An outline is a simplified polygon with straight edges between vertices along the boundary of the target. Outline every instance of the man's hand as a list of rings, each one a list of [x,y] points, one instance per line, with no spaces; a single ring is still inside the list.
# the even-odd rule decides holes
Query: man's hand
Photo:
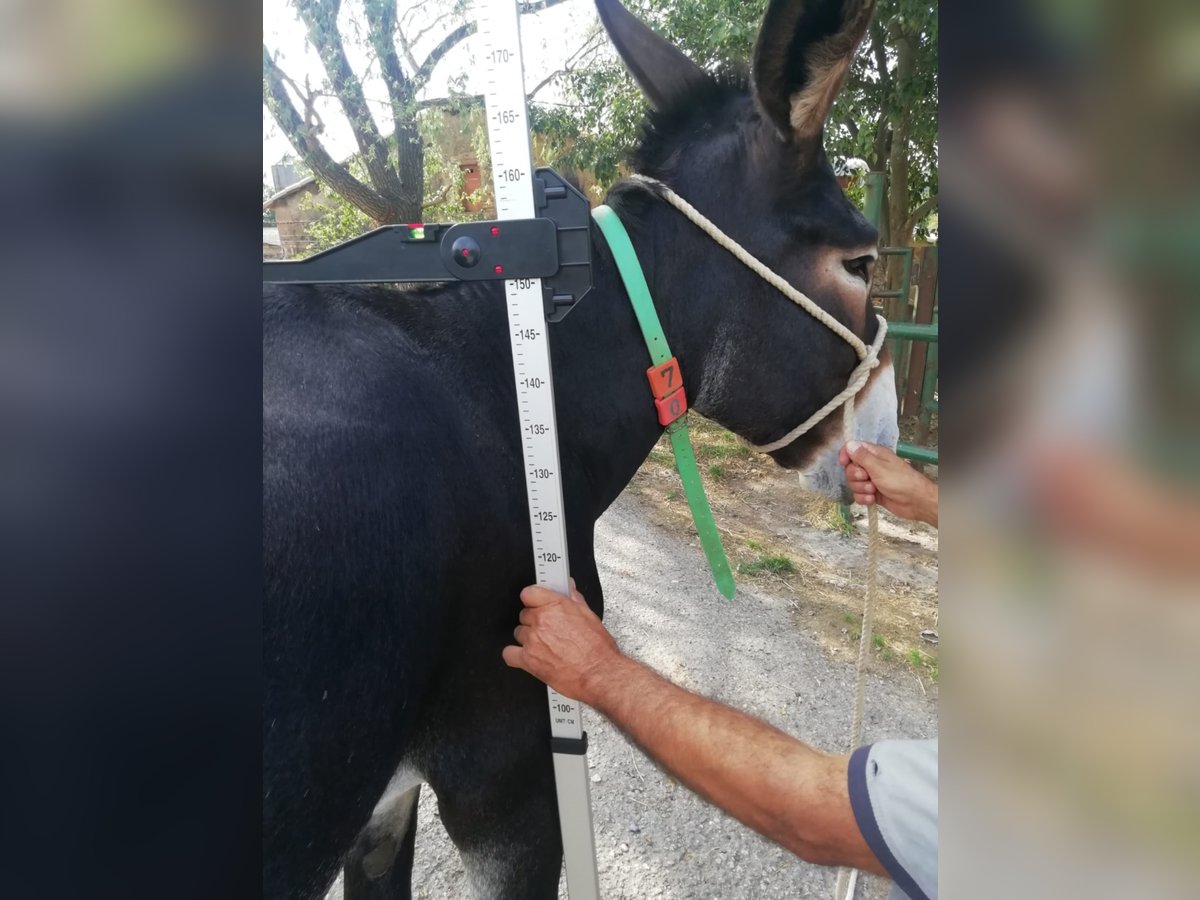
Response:
[[[525,588],[520,596],[526,608],[521,611],[514,636],[518,645],[505,647],[502,652],[504,660],[509,666],[525,670],[567,697],[592,705],[589,688],[597,676],[622,656],[616,643],[576,589],[572,578],[570,598],[536,585]]]
[[[901,518],[926,522],[936,527],[938,523],[938,486],[915,470],[892,451],[881,446],[852,440],[842,448],[839,454],[839,462],[845,469],[847,480],[856,502],[866,505],[877,503]]]

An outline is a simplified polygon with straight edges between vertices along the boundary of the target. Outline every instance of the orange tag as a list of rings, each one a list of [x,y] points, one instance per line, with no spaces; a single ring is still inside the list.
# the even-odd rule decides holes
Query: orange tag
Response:
[[[657,409],[660,425],[667,426],[681,417],[687,412],[688,406],[685,391],[680,387],[667,397],[661,398],[655,398],[655,404]]]
[[[673,356],[667,361],[657,366],[653,366],[647,370],[647,376],[653,396],[657,399],[664,398],[682,387],[682,377],[677,359]],[[686,411],[686,402],[684,407]]]

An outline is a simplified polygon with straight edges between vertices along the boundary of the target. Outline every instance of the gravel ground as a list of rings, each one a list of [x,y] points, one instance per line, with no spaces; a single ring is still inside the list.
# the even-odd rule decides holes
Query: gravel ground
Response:
[[[833,660],[804,625],[806,611],[742,578],[737,599],[729,603],[713,587],[697,540],[648,523],[634,499],[627,495],[620,498],[596,526],[597,557],[606,595],[606,623],[625,652],[646,662],[677,683],[752,713],[826,751],[842,749],[848,737],[854,681],[853,666]],[[800,861],[703,802],[663,774],[606,721],[587,710],[592,799],[602,897],[609,898],[831,898],[836,873]],[[894,674],[868,678],[864,738],[931,737],[937,730],[936,697],[924,694],[914,677]],[[422,796],[412,895],[433,900],[459,900],[467,895],[461,864],[438,819],[435,799],[427,789]],[[868,875],[859,879],[857,898],[883,898],[888,883]],[[329,895],[340,900],[340,884]]]

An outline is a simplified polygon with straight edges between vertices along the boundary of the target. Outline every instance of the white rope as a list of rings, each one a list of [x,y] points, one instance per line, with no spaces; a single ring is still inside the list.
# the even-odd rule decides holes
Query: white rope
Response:
[[[809,431],[840,406],[847,403],[852,411],[853,398],[865,384],[872,369],[878,366],[878,357],[887,329],[886,319],[877,315],[878,325],[875,341],[869,346],[840,322],[754,256],[664,183],[643,175],[629,175],[630,180],[656,188],[660,195],[724,249],[816,319],[852,346],[860,362],[850,375],[846,388],[834,397],[801,424],[782,437],[767,444],[749,446],[760,452],[769,453],[787,446]]]
[[[879,323],[875,340],[868,349],[868,354],[852,372],[846,388],[835,396],[800,425],[777,440],[763,445],[750,445],[756,450],[766,453],[772,452],[789,445],[824,419],[837,408],[843,405],[852,414],[854,398],[866,382],[872,369],[878,366],[878,355],[887,331],[887,325],[882,316],[877,316]],[[853,439],[852,434],[847,440]]]
[[[809,298],[743,248],[740,244],[725,234],[722,230],[665,184],[647,176],[636,174],[629,176],[631,180],[655,187],[660,191],[664,199],[745,265],[765,280],[852,346],[861,361],[869,354],[867,347],[862,340]]]
[[[877,598],[879,549],[878,508],[876,504],[869,504],[868,508],[868,547],[866,585],[860,631],[860,640],[856,665],[856,681],[850,733],[849,748],[852,752],[861,743],[866,685],[866,665],[872,644],[873,614]],[[851,900],[856,886],[856,872],[842,866],[838,872],[833,900]],[[854,400],[852,396],[844,403],[843,438],[846,443],[854,439],[853,424]]]
[[[797,289],[751,254],[670,188],[655,179],[635,174],[630,179],[656,188],[663,198],[732,255],[852,346],[860,361],[850,375],[846,388],[801,424],[780,439],[764,445],[751,445],[757,450],[768,453],[789,445],[840,406],[843,410],[843,439],[847,443],[854,439],[853,424],[855,398],[876,366],[887,328],[886,319],[877,315],[879,325],[875,339],[869,347],[863,341]],[[873,616],[877,596],[879,551],[878,510],[874,503],[868,506],[868,542],[867,575],[856,671],[856,684],[850,736],[850,750],[855,749],[861,741],[865,693],[866,667],[872,640]],[[844,867],[839,869],[834,900],[850,900],[856,887],[857,872]]]

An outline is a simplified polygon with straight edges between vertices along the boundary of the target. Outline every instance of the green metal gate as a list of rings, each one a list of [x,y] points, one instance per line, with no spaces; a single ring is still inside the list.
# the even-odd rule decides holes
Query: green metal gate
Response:
[[[938,412],[937,387],[938,373],[938,247],[930,246],[923,249],[917,281],[916,307],[911,302],[913,284],[914,248],[880,248],[881,257],[898,257],[903,261],[899,286],[894,289],[872,289],[872,300],[881,301],[880,311],[889,322],[888,342],[896,375],[900,416],[917,416],[916,436],[913,442],[901,442],[897,448],[898,455],[922,465],[938,465],[938,449],[927,445],[933,416]],[[885,184],[883,173],[869,173],[866,178],[863,214],[877,227],[881,223]]]

